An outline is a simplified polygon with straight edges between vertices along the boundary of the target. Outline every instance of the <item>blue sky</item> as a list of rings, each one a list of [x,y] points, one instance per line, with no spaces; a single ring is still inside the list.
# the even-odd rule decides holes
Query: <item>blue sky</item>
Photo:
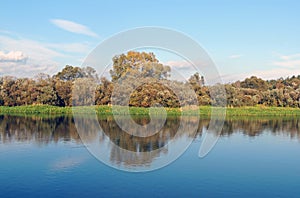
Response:
[[[300,27],[299,23],[300,15],[300,3],[296,1],[208,1],[91,1],[11,1],[1,2],[0,23],[0,75],[17,75],[30,76],[42,72],[54,74],[68,64],[80,66],[89,52],[105,39],[121,31],[142,26],[157,26],[177,30],[188,35],[198,42],[208,53],[215,62],[220,73],[225,81],[234,81],[248,76],[255,75],[267,79],[300,74]],[[173,66],[180,70],[189,70],[184,67],[179,67],[180,60],[171,60],[171,56],[164,56],[163,52],[157,56],[164,62],[173,63],[177,61]]]

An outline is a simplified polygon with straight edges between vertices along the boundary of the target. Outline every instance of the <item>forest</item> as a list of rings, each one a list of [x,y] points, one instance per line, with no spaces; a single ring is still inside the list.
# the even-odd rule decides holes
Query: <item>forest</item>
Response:
[[[139,86],[130,94],[129,106],[140,107],[150,107],[156,104],[159,104],[165,107],[178,107],[192,104],[194,102],[186,99],[180,103],[178,97],[172,89],[165,85],[171,83],[183,93],[187,86],[193,89],[197,97],[197,103],[201,106],[206,106],[221,102],[214,100],[210,93],[210,88],[217,85],[206,85],[204,77],[196,73],[185,82],[170,80],[171,67],[160,63],[153,53],[131,51],[126,54],[117,55],[112,59],[113,65],[110,71],[110,79],[98,76],[95,69],[91,67],[79,67],[67,65],[60,71],[52,76],[41,73],[32,78],[18,78],[11,76],[6,76],[0,77],[0,106],[46,105],[50,105],[63,107],[72,106],[75,100],[80,103],[81,98],[72,98],[72,92],[75,80],[80,80],[83,84],[88,83],[91,78],[97,83],[93,105],[110,105],[113,91],[119,95],[115,96],[121,105],[124,100],[124,87],[132,88],[136,87],[137,77],[143,86]],[[282,78],[271,80],[266,80],[253,76],[242,81],[224,84],[226,95],[226,101],[221,101],[229,107],[258,106],[287,107],[300,108],[300,75],[295,75],[287,78]],[[126,79],[122,88],[116,86],[116,83],[120,83],[120,79]]]

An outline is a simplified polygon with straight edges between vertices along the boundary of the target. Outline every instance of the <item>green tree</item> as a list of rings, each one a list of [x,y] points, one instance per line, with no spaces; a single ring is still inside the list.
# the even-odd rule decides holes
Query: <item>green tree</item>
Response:
[[[113,89],[113,85],[107,78],[103,77],[100,80],[100,84],[97,86],[95,96],[95,104],[98,105],[104,105],[111,104],[111,98]]]
[[[54,80],[54,87],[57,93],[57,98],[59,107],[60,106],[71,106],[72,100],[72,81],[64,81],[57,78],[55,79]]]
[[[162,64],[158,61],[153,53],[139,52],[130,51],[126,54],[122,54],[114,57],[113,60],[113,67],[110,71],[111,76],[114,89],[114,104],[122,105],[126,105],[127,97],[130,97],[129,105],[134,106],[139,106],[148,107],[154,104],[158,103],[169,106],[174,103],[176,103],[177,100],[171,101],[172,95],[166,87],[158,85],[160,80],[165,80],[169,77],[170,67]],[[163,99],[160,97],[167,97]],[[156,94],[160,93],[160,95]]]
[[[126,77],[126,75],[142,77],[149,77],[159,79],[165,79],[169,77],[170,67],[162,64],[158,61],[153,53],[139,52],[130,51],[126,55],[124,54],[119,55],[114,57],[113,60],[113,67],[111,71],[110,69],[110,73],[112,78],[112,82],[114,82],[121,78]]]
[[[45,74],[38,74],[36,77],[37,81],[36,82],[37,92],[38,90],[37,101],[35,101],[39,104],[56,105],[58,104],[57,95],[57,93],[54,87],[54,82],[52,78],[49,75]]]
[[[257,76],[253,76],[249,78],[247,78],[243,81],[240,84],[242,88],[246,88],[255,89],[262,91],[266,91],[268,88],[268,83],[260,78],[255,77]]]
[[[75,67],[68,65],[66,65],[64,69],[63,67],[63,70],[59,72],[55,75],[52,77],[65,81],[72,81],[78,78],[81,78],[86,77],[86,73],[82,70],[83,69],[79,67]]]

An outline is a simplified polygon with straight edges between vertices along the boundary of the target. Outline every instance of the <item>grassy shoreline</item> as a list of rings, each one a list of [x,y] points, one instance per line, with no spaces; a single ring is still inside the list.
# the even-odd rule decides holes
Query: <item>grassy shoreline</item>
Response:
[[[300,108],[280,107],[272,107],[256,106],[254,107],[242,107],[226,108],[226,115],[229,116],[300,116]],[[72,107],[60,107],[45,105],[37,105],[33,106],[22,106],[12,107],[0,106],[0,114],[36,115],[72,115]],[[75,107],[76,112],[84,114],[92,111],[90,110],[95,110],[98,115],[113,115],[112,108],[111,106],[95,106],[91,107]],[[193,108],[182,108],[184,109],[176,108],[166,108],[167,115],[197,115],[197,108]],[[134,107],[130,107],[130,115],[149,115],[149,108]],[[199,111],[199,115],[211,115],[212,109],[217,111],[220,110],[216,107],[211,108],[210,106],[200,106]],[[113,113],[115,114],[122,115],[126,114],[124,107],[119,107],[117,111]],[[158,115],[161,114],[161,110],[155,109],[153,112]]]

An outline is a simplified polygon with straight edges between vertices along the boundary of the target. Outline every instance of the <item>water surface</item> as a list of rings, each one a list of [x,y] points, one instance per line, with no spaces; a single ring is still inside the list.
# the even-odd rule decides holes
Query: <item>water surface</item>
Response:
[[[178,119],[174,117],[168,118],[160,132],[147,138],[135,137],[123,132],[111,118],[101,118],[99,122],[105,134],[105,138],[100,138],[92,133],[86,133],[86,139],[101,144],[108,138],[123,149],[137,153],[144,164],[149,167],[160,158],[168,156],[169,149],[168,142],[175,138],[179,141],[186,141],[192,138],[192,143],[185,153],[178,159],[164,168],[144,173],[133,173],[117,170],[104,164],[91,155],[82,143],[73,121],[72,117],[57,117],[53,118],[34,116],[20,117],[19,116],[0,116],[0,197],[62,197],[71,196],[78,197],[87,196],[110,197],[176,197],[180,196],[193,197],[298,197],[300,193],[300,119],[291,117],[287,118],[255,118],[251,117],[226,119],[220,139],[212,151],[204,158],[199,158],[198,154],[203,134],[209,125],[209,119],[201,119],[199,125],[188,118],[188,126],[197,125],[197,134],[193,133],[187,129],[184,134],[176,137],[176,131],[178,127]],[[111,150],[107,153],[112,164],[138,168],[139,163],[131,156],[124,156],[119,151]],[[147,118],[136,118],[136,122],[142,125],[148,122]],[[154,155],[148,155],[148,151],[159,151]]]

